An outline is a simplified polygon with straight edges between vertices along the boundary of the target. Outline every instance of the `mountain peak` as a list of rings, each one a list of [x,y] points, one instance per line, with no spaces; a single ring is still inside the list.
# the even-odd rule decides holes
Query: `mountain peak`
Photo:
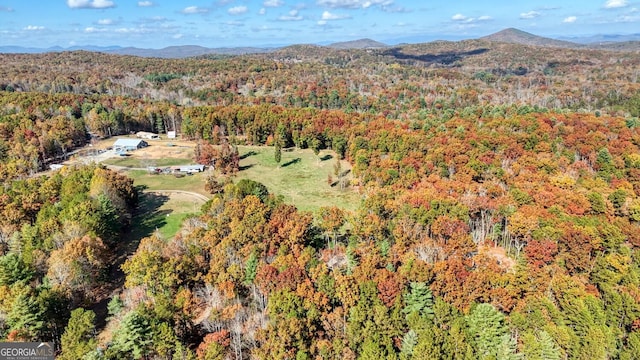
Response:
[[[384,48],[388,46],[383,43],[367,38],[360,39],[351,41],[339,42],[333,43],[327,46],[336,49],[365,49]]]
[[[579,45],[568,41],[563,41],[536,35],[514,28],[508,28],[492,34],[485,36],[479,39],[490,41],[512,43],[526,45],[556,47],[579,47]]]

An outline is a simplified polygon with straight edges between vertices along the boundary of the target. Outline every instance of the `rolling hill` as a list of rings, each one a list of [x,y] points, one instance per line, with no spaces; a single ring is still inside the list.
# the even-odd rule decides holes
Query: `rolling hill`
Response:
[[[350,41],[333,43],[327,46],[336,49],[374,49],[385,48],[388,46],[385,44],[371,39],[365,38],[366,39],[361,39]]]
[[[536,35],[514,28],[508,28],[487,36],[482,37],[479,39],[489,41],[511,43],[534,46],[556,47],[569,48],[576,48],[581,47],[581,45],[567,41],[553,39]]]

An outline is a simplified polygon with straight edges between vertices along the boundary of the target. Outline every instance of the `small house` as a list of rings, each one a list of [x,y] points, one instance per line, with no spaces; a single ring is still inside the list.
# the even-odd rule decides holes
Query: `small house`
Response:
[[[148,143],[140,139],[121,139],[116,140],[113,145],[113,148],[116,153],[131,151],[143,148],[148,146]]]

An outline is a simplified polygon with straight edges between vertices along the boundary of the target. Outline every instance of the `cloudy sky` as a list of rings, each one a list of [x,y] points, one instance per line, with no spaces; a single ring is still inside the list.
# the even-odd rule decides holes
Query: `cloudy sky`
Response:
[[[86,45],[108,46],[112,45],[160,48],[167,46],[190,44],[212,47],[235,46],[270,46],[303,43],[323,43],[368,38],[388,43],[429,41],[439,39],[460,39],[486,35],[508,27],[513,27],[544,36],[579,36],[599,34],[627,34],[640,32],[640,0],[593,0],[545,1],[463,0],[450,1],[378,0],[167,0],[0,0],[0,45],[17,45],[35,47]]]

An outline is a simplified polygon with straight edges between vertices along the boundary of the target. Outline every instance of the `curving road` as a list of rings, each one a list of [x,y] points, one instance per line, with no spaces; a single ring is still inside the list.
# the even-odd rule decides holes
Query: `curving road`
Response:
[[[188,191],[180,190],[156,190],[146,189],[142,191],[144,192],[142,193],[171,193],[189,195],[203,201],[203,203],[208,201],[211,199],[204,195],[197,193]]]

